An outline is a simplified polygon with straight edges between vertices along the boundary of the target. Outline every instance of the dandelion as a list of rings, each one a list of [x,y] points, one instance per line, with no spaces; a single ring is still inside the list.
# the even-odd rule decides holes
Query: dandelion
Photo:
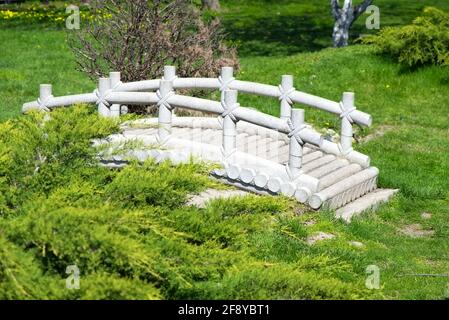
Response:
[[[22,19],[28,21],[49,21],[55,23],[60,23],[66,19],[66,15],[65,12],[59,11],[52,9],[44,9],[38,6],[32,6],[27,9],[28,10],[22,11],[0,10],[0,20]],[[91,12],[87,11],[80,12],[81,18],[88,20],[93,20],[94,16]],[[108,16],[104,18],[109,18]]]

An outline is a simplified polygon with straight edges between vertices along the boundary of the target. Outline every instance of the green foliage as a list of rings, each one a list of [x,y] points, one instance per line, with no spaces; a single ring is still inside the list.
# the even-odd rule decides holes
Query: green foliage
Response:
[[[45,280],[39,266],[33,258],[31,254],[25,252],[15,245],[6,240],[0,232],[0,300],[11,299],[35,299],[39,297],[45,297],[48,293],[45,285],[44,284]]]
[[[206,295],[207,299],[278,299],[295,300],[299,298],[308,300],[323,299],[357,299],[368,298],[370,295],[367,290],[358,290],[356,286],[349,285],[338,280],[324,277],[319,274],[307,273],[293,266],[288,266],[280,264],[274,264],[248,263],[241,266],[237,266],[229,270],[223,277],[223,281],[220,285],[207,283],[198,286],[195,293],[202,298]]]
[[[168,161],[158,166],[156,163],[149,161],[143,167],[131,166],[120,172],[111,184],[107,187],[105,191],[111,198],[124,204],[125,207],[136,207],[144,205],[164,205],[171,208],[179,206],[185,202],[187,194],[200,191],[209,182],[204,175],[199,175],[200,168],[193,165],[182,165],[175,168]]]
[[[47,193],[56,188],[69,184],[73,178],[75,173],[81,173],[87,175],[92,174],[92,169],[96,162],[96,153],[94,149],[89,147],[91,138],[105,136],[117,130],[118,122],[107,119],[99,119],[87,106],[79,106],[65,110],[55,110],[48,119],[43,113],[34,112],[25,118],[9,120],[0,126],[0,189],[3,195],[0,199],[0,215],[7,213],[15,208],[34,193]]]
[[[159,291],[151,285],[131,278],[122,277],[114,274],[99,273],[88,275],[81,275],[80,290],[67,290],[65,277],[60,278],[56,275],[50,276],[42,272],[42,266],[34,258],[31,252],[25,252],[21,249],[4,238],[0,235],[0,299],[85,299],[89,300],[112,299],[159,299],[161,296]]]
[[[39,205],[33,210],[10,223],[8,230],[13,231],[10,237],[14,242],[33,250],[38,258],[42,260],[47,269],[63,275],[67,266],[75,263],[85,275],[102,269],[110,273],[116,273],[128,277],[138,277],[154,279],[161,279],[154,265],[158,259],[157,254],[143,249],[141,244],[135,240],[125,237],[119,232],[114,232],[116,228],[120,228],[123,220],[135,218],[119,212],[114,212],[109,207],[87,210],[87,209],[64,207],[52,210],[50,205]],[[142,216],[142,223],[146,222],[152,227]]]
[[[112,171],[98,166],[95,149],[91,145],[91,139],[104,136],[117,130],[118,122],[99,118],[85,106],[52,111],[48,116],[37,112],[0,124],[2,193],[2,216],[0,220],[0,298],[9,299],[154,299],[242,297],[251,298],[351,298],[359,295],[357,287],[334,278],[332,271],[324,280],[305,269],[297,269],[294,264],[282,262],[277,266],[266,268],[263,260],[252,254],[252,235],[274,231],[283,224],[283,219],[274,217],[289,210],[290,204],[288,200],[253,196],[243,198],[213,201],[204,209],[184,206],[188,194],[198,192],[214,184],[206,177],[210,167],[193,163],[174,167],[168,162],[158,165],[151,161],[142,164],[132,163],[122,171]],[[67,266],[76,265],[80,271],[80,290],[66,290]]]
[[[79,290],[64,291],[63,299],[94,300],[158,300],[162,297],[158,289],[151,285],[143,282],[136,279],[121,277],[117,275],[104,273],[105,274],[100,273],[83,277]]]
[[[384,29],[376,36],[370,36],[361,40],[365,43],[372,43],[378,48],[381,53],[387,54],[397,59],[401,63],[411,67],[429,64],[440,65],[449,65],[449,13],[443,11],[438,9],[429,7],[424,10],[424,15],[415,19],[411,25],[399,27],[388,27]]]
[[[178,230],[189,234],[189,241],[200,244],[214,241],[224,248],[241,248],[249,244],[248,236],[255,232],[271,227],[275,224],[275,220],[272,219],[272,215],[284,212],[287,208],[286,204],[282,202],[276,202],[270,197],[249,196],[241,199],[220,199],[212,201],[208,207],[204,210],[198,210],[194,208],[184,208],[172,211],[166,216],[170,225],[175,225]]]
[[[337,101],[343,91],[356,91],[358,108],[371,114],[375,120],[373,128],[356,132],[363,137],[373,133],[368,141],[354,146],[358,150],[371,156],[373,164],[380,169],[380,186],[401,189],[400,195],[374,213],[366,213],[349,225],[341,224],[329,215],[306,211],[300,206],[280,198],[260,197],[214,201],[204,209],[185,207],[181,201],[190,188],[183,183],[175,194],[181,202],[136,200],[121,193],[116,178],[119,173],[96,167],[77,166],[75,160],[67,161],[72,169],[55,170],[55,179],[64,183],[47,186],[36,182],[19,189],[10,184],[12,173],[3,173],[21,168],[6,165],[12,161],[8,152],[1,153],[0,196],[0,299],[145,299],[266,297],[299,299],[312,297],[353,298],[446,299],[447,277],[402,277],[406,274],[445,274],[449,268],[449,179],[447,112],[448,79],[444,69],[431,66],[411,72],[403,72],[400,66],[375,54],[372,46],[352,46],[339,51],[329,50],[292,56],[264,57],[269,54],[304,51],[310,44],[303,36],[316,38],[321,47],[330,43],[331,17],[318,3],[303,0],[270,2],[222,0],[224,21],[232,38],[242,42],[242,52],[252,56],[242,59],[243,70],[238,79],[277,85],[279,75],[294,73],[296,88]],[[80,73],[74,72],[75,63],[64,41],[65,33],[24,26],[26,33],[1,24],[0,40],[5,58],[0,63],[0,119],[18,116],[22,102],[35,100],[39,83],[56,83],[55,96],[89,91],[96,86]],[[379,0],[383,26],[409,23],[422,10],[423,2]],[[92,262],[99,269],[81,269],[81,290],[66,290],[65,264],[80,260],[84,267]],[[25,143],[30,137],[24,133],[10,145],[5,138],[11,133],[18,138],[15,122],[0,124],[2,133],[1,150],[21,148],[26,152],[34,143]],[[278,101],[241,94],[239,100],[243,106],[251,106],[278,116]],[[308,107],[306,112],[307,120],[315,125],[339,128],[339,118]],[[380,266],[382,292],[364,292],[367,265]],[[67,240],[94,248],[97,243],[104,248],[93,251],[93,256],[60,241],[66,231],[64,222],[82,234],[78,240],[73,232],[67,231]],[[421,224],[425,230],[433,230],[436,235],[417,238],[406,236],[400,230],[409,224]],[[160,168],[145,163],[151,174],[136,165],[141,175],[178,174],[170,165]],[[319,231],[334,234],[335,238],[310,246],[306,237]],[[123,187],[142,193],[147,190],[136,175],[129,175],[134,181],[123,180]],[[137,262],[142,253],[158,261],[145,260],[158,276],[149,275]],[[124,252],[123,246],[112,246],[116,238],[133,245],[134,254]],[[202,174],[205,170],[188,169],[198,181],[197,191],[206,180]],[[448,9],[448,1],[430,0],[425,3]],[[69,251],[43,255],[41,247]],[[364,19],[360,19],[354,29],[365,33]],[[41,219],[52,226],[55,236],[45,229]],[[79,222],[79,226],[65,220],[64,214]],[[353,247],[348,241],[362,242],[363,247]],[[87,112],[94,126],[99,118]],[[430,219],[422,219],[423,211],[432,214]],[[69,117],[72,108],[59,111]],[[113,191],[120,201],[107,193],[106,189]],[[251,32],[241,33],[244,28],[252,28]],[[27,121],[31,117],[26,116],[17,121]],[[296,281],[288,281],[289,272]],[[116,264],[108,255],[119,259]],[[31,182],[34,174],[26,174]],[[77,121],[86,121],[83,114]],[[134,182],[139,188],[130,189]],[[172,187],[176,178],[170,177]],[[258,47],[249,45],[254,40]],[[37,60],[48,61],[37,65]],[[316,279],[316,286],[309,286]]]
[[[230,217],[237,215],[248,214],[262,214],[264,213],[275,214],[286,211],[288,207],[288,202],[286,199],[278,198],[276,202],[272,201],[272,198],[266,197],[249,196],[244,198],[245,199],[234,198],[223,200],[219,199],[213,202],[212,203],[210,209],[213,211],[220,212],[220,214],[223,218]]]
[[[297,259],[269,263],[254,251],[255,235],[265,237],[272,234],[289,237],[278,231],[288,225],[290,202],[283,198],[251,196],[239,199],[217,200],[210,202],[205,209],[185,206],[187,195],[198,192],[213,184],[206,176],[211,167],[192,163],[174,167],[168,162],[158,165],[151,161],[142,164],[132,163],[120,172],[98,167],[91,139],[116,131],[118,122],[99,118],[86,107],[74,107],[63,110],[56,110],[48,115],[34,113],[0,124],[3,194],[0,222],[0,298],[9,299],[153,299],[236,298],[281,298],[298,299],[321,298],[354,298],[364,296],[363,286],[337,278],[337,274],[342,272],[341,267],[328,267],[325,277],[315,273],[311,265],[319,265],[323,257],[299,263]],[[67,266],[76,265],[80,271],[80,290],[66,289]],[[262,252],[272,249],[260,246]],[[300,230],[294,227],[292,233]]]

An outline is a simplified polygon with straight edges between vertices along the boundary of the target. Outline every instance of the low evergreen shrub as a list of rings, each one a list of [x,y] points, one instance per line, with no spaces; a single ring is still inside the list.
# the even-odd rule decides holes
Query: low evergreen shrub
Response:
[[[174,167],[168,162],[159,165],[152,161],[148,161],[141,167],[137,165],[127,167],[117,175],[112,183],[107,186],[105,193],[111,198],[123,204],[124,207],[138,207],[144,205],[153,205],[166,206],[172,208],[182,205],[187,199],[187,194],[201,191],[209,182],[207,176],[198,174],[201,172],[200,168],[194,165],[182,165]]]
[[[2,195],[0,199],[0,215],[6,214],[17,208],[27,199],[36,194],[47,194],[52,190],[70,184],[73,179],[94,176],[100,171],[96,168],[97,161],[95,148],[91,148],[91,139],[104,137],[118,130],[118,122],[110,119],[100,118],[94,113],[93,109],[86,106],[77,106],[72,108],[56,110],[48,118],[44,113],[32,112],[28,116],[10,120],[0,125],[0,190]]]
[[[409,25],[398,27],[388,27],[382,30],[378,35],[370,36],[362,39],[362,43],[374,44],[382,54],[386,54],[398,59],[399,63],[412,67],[430,64],[437,65],[449,65],[449,13],[443,11],[432,7],[429,7],[424,10],[423,16],[417,18]]]
[[[315,257],[306,251],[305,230],[298,226],[291,212],[291,202],[285,198],[250,196],[232,199],[211,201],[202,209],[186,205],[187,196],[217,185],[208,178],[209,165],[192,163],[176,166],[167,162],[158,165],[150,160],[143,164],[133,163],[121,170],[111,170],[98,165],[97,150],[92,146],[91,139],[104,137],[118,130],[119,121],[101,118],[88,106],[79,106],[54,111],[48,114],[36,112],[0,124],[0,299],[240,299],[266,299],[357,298],[365,296],[364,287],[349,265],[332,262],[324,256]],[[80,289],[68,289],[65,284],[68,278],[67,267],[75,265],[79,270]],[[354,276],[347,281],[340,275],[349,274]],[[273,239],[279,239],[279,251]]]
[[[281,299],[290,300],[303,299],[307,300],[316,299],[360,299],[368,297],[372,295],[362,286],[358,287],[354,285],[345,283],[336,279],[328,278],[322,275],[302,271],[293,265],[263,263],[252,261],[248,261],[243,265],[237,265],[227,271],[220,283],[206,282],[197,284],[195,288],[188,293],[190,297],[206,299]]]

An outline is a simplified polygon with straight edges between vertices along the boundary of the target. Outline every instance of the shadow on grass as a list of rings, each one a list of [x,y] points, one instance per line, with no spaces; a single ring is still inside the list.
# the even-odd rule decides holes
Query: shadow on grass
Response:
[[[319,15],[315,14],[294,16],[278,15],[274,15],[270,17],[227,17],[221,20],[228,38],[237,45],[240,56],[272,56],[291,55],[304,52],[318,51],[332,46],[332,40],[333,20],[327,15]],[[351,39],[357,39],[364,30],[361,26],[354,25],[351,31]]]
[[[263,17],[259,18],[249,17],[228,18],[223,20],[222,22],[229,39],[235,42],[238,46],[240,55],[251,56],[258,56],[289,55],[306,51],[314,51],[319,50],[331,45],[331,26],[321,23],[317,23],[317,17],[312,15],[290,16],[284,16],[276,15],[272,17]]]

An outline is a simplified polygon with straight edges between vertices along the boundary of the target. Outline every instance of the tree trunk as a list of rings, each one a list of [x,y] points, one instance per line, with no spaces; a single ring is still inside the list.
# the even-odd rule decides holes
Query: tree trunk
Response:
[[[343,47],[348,46],[349,40],[349,31],[353,21],[349,16],[342,15],[335,23],[333,33],[333,43],[334,47]]]
[[[349,32],[350,28],[356,19],[366,10],[368,6],[372,4],[373,0],[364,0],[362,4],[354,7],[352,1],[353,0],[344,0],[344,5],[340,8],[339,0],[331,0],[331,5],[332,13],[334,17],[335,21],[333,32],[333,43],[334,47],[343,47],[348,46],[349,40]]]
[[[220,9],[220,5],[219,0],[202,0],[202,3],[203,7],[208,9],[216,11]]]

